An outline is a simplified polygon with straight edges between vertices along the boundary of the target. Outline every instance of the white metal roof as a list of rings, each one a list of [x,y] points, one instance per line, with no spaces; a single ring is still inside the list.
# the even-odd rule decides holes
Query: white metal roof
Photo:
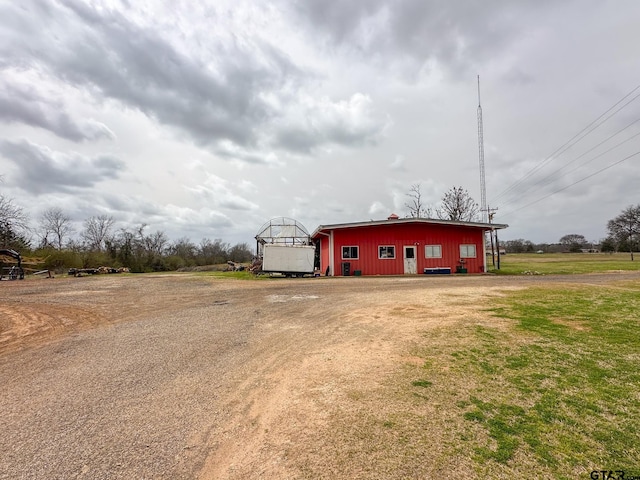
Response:
[[[478,228],[485,230],[494,230],[507,228],[508,224],[498,224],[478,222],[468,222],[436,219],[416,218],[399,218],[397,219],[373,220],[369,221],[326,225],[321,225],[317,227],[311,235],[312,239],[321,231],[372,226],[388,225],[409,224],[414,223],[447,226],[460,226]]]

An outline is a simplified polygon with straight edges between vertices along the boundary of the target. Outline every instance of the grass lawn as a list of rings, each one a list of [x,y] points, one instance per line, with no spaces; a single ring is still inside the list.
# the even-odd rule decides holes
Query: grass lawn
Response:
[[[528,472],[535,478],[588,478],[592,470],[624,470],[628,476],[640,474],[640,281],[617,285],[597,287],[569,287],[561,290],[543,287],[511,292],[491,308],[493,314],[507,321],[507,328],[469,327],[451,336],[455,339],[436,353],[426,345],[424,374],[411,385],[455,399],[449,414],[459,418],[453,431],[452,452],[472,457],[475,471],[480,478],[512,477],[520,478]]]
[[[614,472],[624,470],[626,479],[640,474],[640,280],[627,280],[606,285],[542,285],[519,290],[506,289],[503,296],[491,296],[481,305],[470,309],[464,296],[458,296],[461,316],[416,336],[413,348],[407,354],[412,360],[378,389],[355,394],[334,406],[332,429],[337,441],[326,446],[339,472],[346,472],[353,478],[374,478],[591,479],[591,472],[606,470],[606,478],[624,478]],[[324,477],[312,469],[307,478],[332,478],[328,471]],[[361,462],[364,451],[369,462]]]
[[[594,273],[598,272],[640,270],[640,254],[635,254],[635,260],[631,262],[629,253],[616,253],[612,254],[604,253],[587,254],[579,253],[564,254],[560,253],[538,254],[509,254],[501,256],[500,270],[496,270],[492,266],[491,256],[486,257],[490,272],[505,275],[513,275],[526,273],[531,274],[561,274]]]

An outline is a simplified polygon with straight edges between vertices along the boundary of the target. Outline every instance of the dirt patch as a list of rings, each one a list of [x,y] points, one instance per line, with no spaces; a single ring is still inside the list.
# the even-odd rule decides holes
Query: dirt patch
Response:
[[[582,322],[578,320],[559,318],[552,318],[553,323],[560,325],[565,326],[573,330],[580,331],[589,331],[590,327]]]
[[[0,352],[4,353],[36,345],[44,341],[50,341],[58,337],[68,335],[104,323],[104,317],[89,309],[74,306],[52,305],[26,305],[18,303],[5,303],[0,306]]]
[[[542,284],[578,283],[605,284],[622,279],[618,276],[530,277],[443,277],[278,279],[257,281],[224,280],[189,274],[35,280],[0,285],[0,359],[6,372],[2,379],[12,394],[0,402],[3,412],[15,411],[15,423],[7,421],[6,442],[24,442],[0,469],[24,477],[37,477],[36,465],[45,465],[51,477],[97,478],[100,471],[119,472],[114,478],[192,478],[215,479],[276,478],[430,478],[463,475],[468,464],[464,458],[456,458],[451,422],[442,412],[453,398],[445,387],[436,396],[428,387],[439,379],[419,376],[426,357],[414,351],[426,334],[432,343],[456,341],[455,329],[479,326],[501,331],[509,322],[492,317],[487,309],[490,300],[508,290]],[[86,428],[86,436],[68,445],[90,444],[97,453],[75,469],[74,461],[86,453],[51,444],[50,437],[70,429]],[[23,386],[33,373],[33,383],[48,377],[36,375],[54,358],[58,363],[59,385],[73,385],[69,392],[61,386],[58,393],[44,385],[38,397]],[[421,438],[420,446],[428,446],[417,465],[406,461],[412,438]],[[113,410],[103,411],[116,393],[122,397]],[[112,333],[119,336],[116,345],[106,347]],[[141,459],[155,447],[147,466]],[[437,365],[437,351],[427,359]],[[142,450],[129,453],[140,441]],[[144,439],[144,430],[157,441]],[[33,415],[32,428],[24,418]],[[47,410],[59,401],[61,408]]]

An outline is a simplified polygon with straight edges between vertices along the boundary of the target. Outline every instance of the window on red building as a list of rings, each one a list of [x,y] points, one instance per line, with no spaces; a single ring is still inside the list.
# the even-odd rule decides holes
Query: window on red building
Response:
[[[426,245],[425,248],[425,258],[442,258],[442,250],[441,245]]]
[[[476,247],[474,244],[470,244],[464,245],[465,244],[461,245],[460,246],[460,257],[463,258],[476,258]]]
[[[359,251],[358,246],[343,246],[342,249],[342,259],[358,259],[359,257]]]
[[[394,259],[395,257],[395,246],[379,246],[379,259]]]

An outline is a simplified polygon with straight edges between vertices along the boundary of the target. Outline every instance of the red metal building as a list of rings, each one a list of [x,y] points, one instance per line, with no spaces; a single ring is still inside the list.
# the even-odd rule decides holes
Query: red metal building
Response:
[[[409,218],[401,219],[392,214],[387,220],[329,225],[321,225],[310,236],[319,245],[320,255],[320,270],[324,273],[328,271],[330,275],[394,275],[424,273],[481,273],[486,271],[485,231],[503,229],[509,225],[427,219]]]

